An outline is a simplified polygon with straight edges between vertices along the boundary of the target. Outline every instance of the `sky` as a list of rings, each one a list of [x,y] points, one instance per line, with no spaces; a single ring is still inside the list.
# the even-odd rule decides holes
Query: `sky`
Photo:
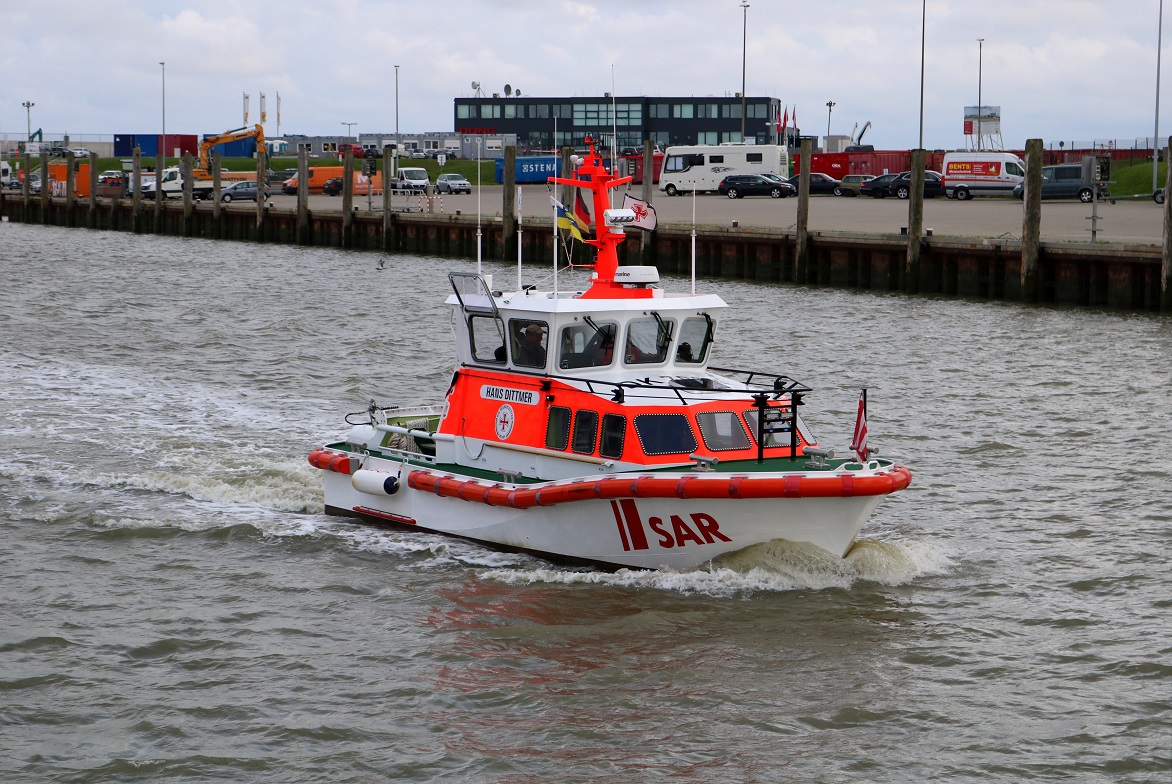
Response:
[[[606,0],[451,0],[441,3],[359,0],[56,0],[48,17],[41,3],[6,3],[0,26],[0,138],[24,138],[28,126],[79,140],[162,131],[164,109],[168,133],[214,134],[243,125],[243,94],[250,93],[250,123],[259,121],[260,93],[266,94],[266,136],[346,134],[395,132],[396,123],[395,68],[398,64],[398,124],[403,133],[453,130],[453,98],[474,95],[473,80],[491,95],[509,84],[526,96],[599,96],[613,88],[616,96],[725,96],[740,91],[744,56],[746,93],[779,98],[796,116],[805,135],[848,134],[871,121],[864,141],[884,150],[918,146],[921,81],[921,16],[925,11],[923,143],[929,149],[963,149],[963,108],[978,102],[1001,107],[1003,146],[1019,150],[1029,137],[1067,144],[1117,140],[1122,147],[1154,136],[1160,0],[751,0],[747,11],[738,0],[663,0],[641,3]],[[1172,136],[1172,96],[1160,102],[1159,134]],[[1164,74],[1161,91],[1167,94],[1172,74]],[[280,128],[276,116],[277,93],[281,99]],[[1164,39],[1164,71],[1171,65]]]

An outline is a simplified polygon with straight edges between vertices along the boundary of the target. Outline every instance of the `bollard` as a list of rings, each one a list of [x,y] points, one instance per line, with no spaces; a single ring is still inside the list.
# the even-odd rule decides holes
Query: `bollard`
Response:
[[[809,242],[808,227],[810,188],[810,170],[812,159],[812,141],[809,137],[801,139],[800,158],[801,175],[799,181],[799,187],[797,215],[796,260],[795,282],[802,283],[807,283],[811,282]]]
[[[1041,195],[1043,147],[1041,139],[1028,139],[1026,145],[1026,170],[1020,275],[1021,297],[1022,301],[1030,303],[1036,302],[1038,298],[1038,264],[1040,253]]]

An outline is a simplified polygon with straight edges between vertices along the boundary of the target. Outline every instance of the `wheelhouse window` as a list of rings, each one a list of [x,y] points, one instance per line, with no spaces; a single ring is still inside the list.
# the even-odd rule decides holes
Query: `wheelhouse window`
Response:
[[[513,364],[520,367],[545,368],[547,356],[547,344],[548,326],[547,322],[525,319],[511,319],[509,323],[512,348]]]
[[[581,454],[593,454],[597,442],[598,424],[599,417],[597,412],[585,410],[579,410],[574,417],[572,444],[572,451]]]
[[[626,417],[615,414],[605,414],[602,419],[601,441],[598,453],[604,458],[617,459],[622,458],[625,438]]]
[[[690,317],[683,321],[680,331],[680,340],[676,353],[676,362],[687,364],[702,364],[706,359],[707,351],[713,339],[714,327],[708,319],[699,317]]]
[[[548,413],[545,443],[547,448],[561,451],[566,449],[569,442],[571,415],[571,410],[565,407],[557,406],[551,406]]]
[[[588,320],[581,324],[575,323],[563,328],[559,337],[558,352],[558,367],[562,369],[609,366],[613,360],[617,324],[613,322],[596,322]]]
[[[657,317],[630,321],[627,329],[627,335],[623,353],[625,364],[631,365],[660,363],[666,360],[672,339],[673,322]]]
[[[484,315],[471,315],[468,320],[470,341],[473,358],[477,361],[493,364],[504,364],[506,360],[504,333],[504,328],[500,319],[492,316]]]
[[[721,451],[745,449],[750,446],[750,442],[739,417],[735,412],[712,412],[700,413],[695,416],[705,445],[712,451]]]
[[[642,448],[647,455],[690,454],[696,450],[698,443],[687,416],[683,414],[641,414],[634,417],[634,426]]]

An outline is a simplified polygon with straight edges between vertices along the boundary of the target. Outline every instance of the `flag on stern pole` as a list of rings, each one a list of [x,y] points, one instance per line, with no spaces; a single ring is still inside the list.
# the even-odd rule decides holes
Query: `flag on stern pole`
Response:
[[[576,197],[574,212],[578,222],[580,229],[588,233],[590,230],[591,216],[588,208],[580,190],[576,190]]]
[[[550,197],[556,212],[556,221],[558,228],[568,230],[575,239],[582,240],[583,238],[578,221],[574,215],[570,214],[566,207],[551,195]]]
[[[860,393],[858,412],[852,441],[850,448],[856,452],[860,461],[866,461],[868,453],[867,441],[868,431],[866,417],[866,389],[862,389]]]
[[[629,209],[633,211],[635,215],[635,220],[630,224],[634,227],[650,231],[655,231],[657,226],[657,218],[654,207],[649,203],[643,200],[634,198],[629,193],[624,195],[623,209]]]

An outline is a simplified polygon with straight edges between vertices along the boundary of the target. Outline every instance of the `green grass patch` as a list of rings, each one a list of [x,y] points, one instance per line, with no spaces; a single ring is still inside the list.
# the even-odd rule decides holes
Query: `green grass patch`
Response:
[[[1121,165],[1113,161],[1109,189],[1110,193],[1115,197],[1130,196],[1152,196],[1152,167],[1150,161],[1138,161],[1126,166]],[[1157,180],[1158,187],[1163,187],[1166,180],[1167,166],[1166,162],[1158,163]]]

